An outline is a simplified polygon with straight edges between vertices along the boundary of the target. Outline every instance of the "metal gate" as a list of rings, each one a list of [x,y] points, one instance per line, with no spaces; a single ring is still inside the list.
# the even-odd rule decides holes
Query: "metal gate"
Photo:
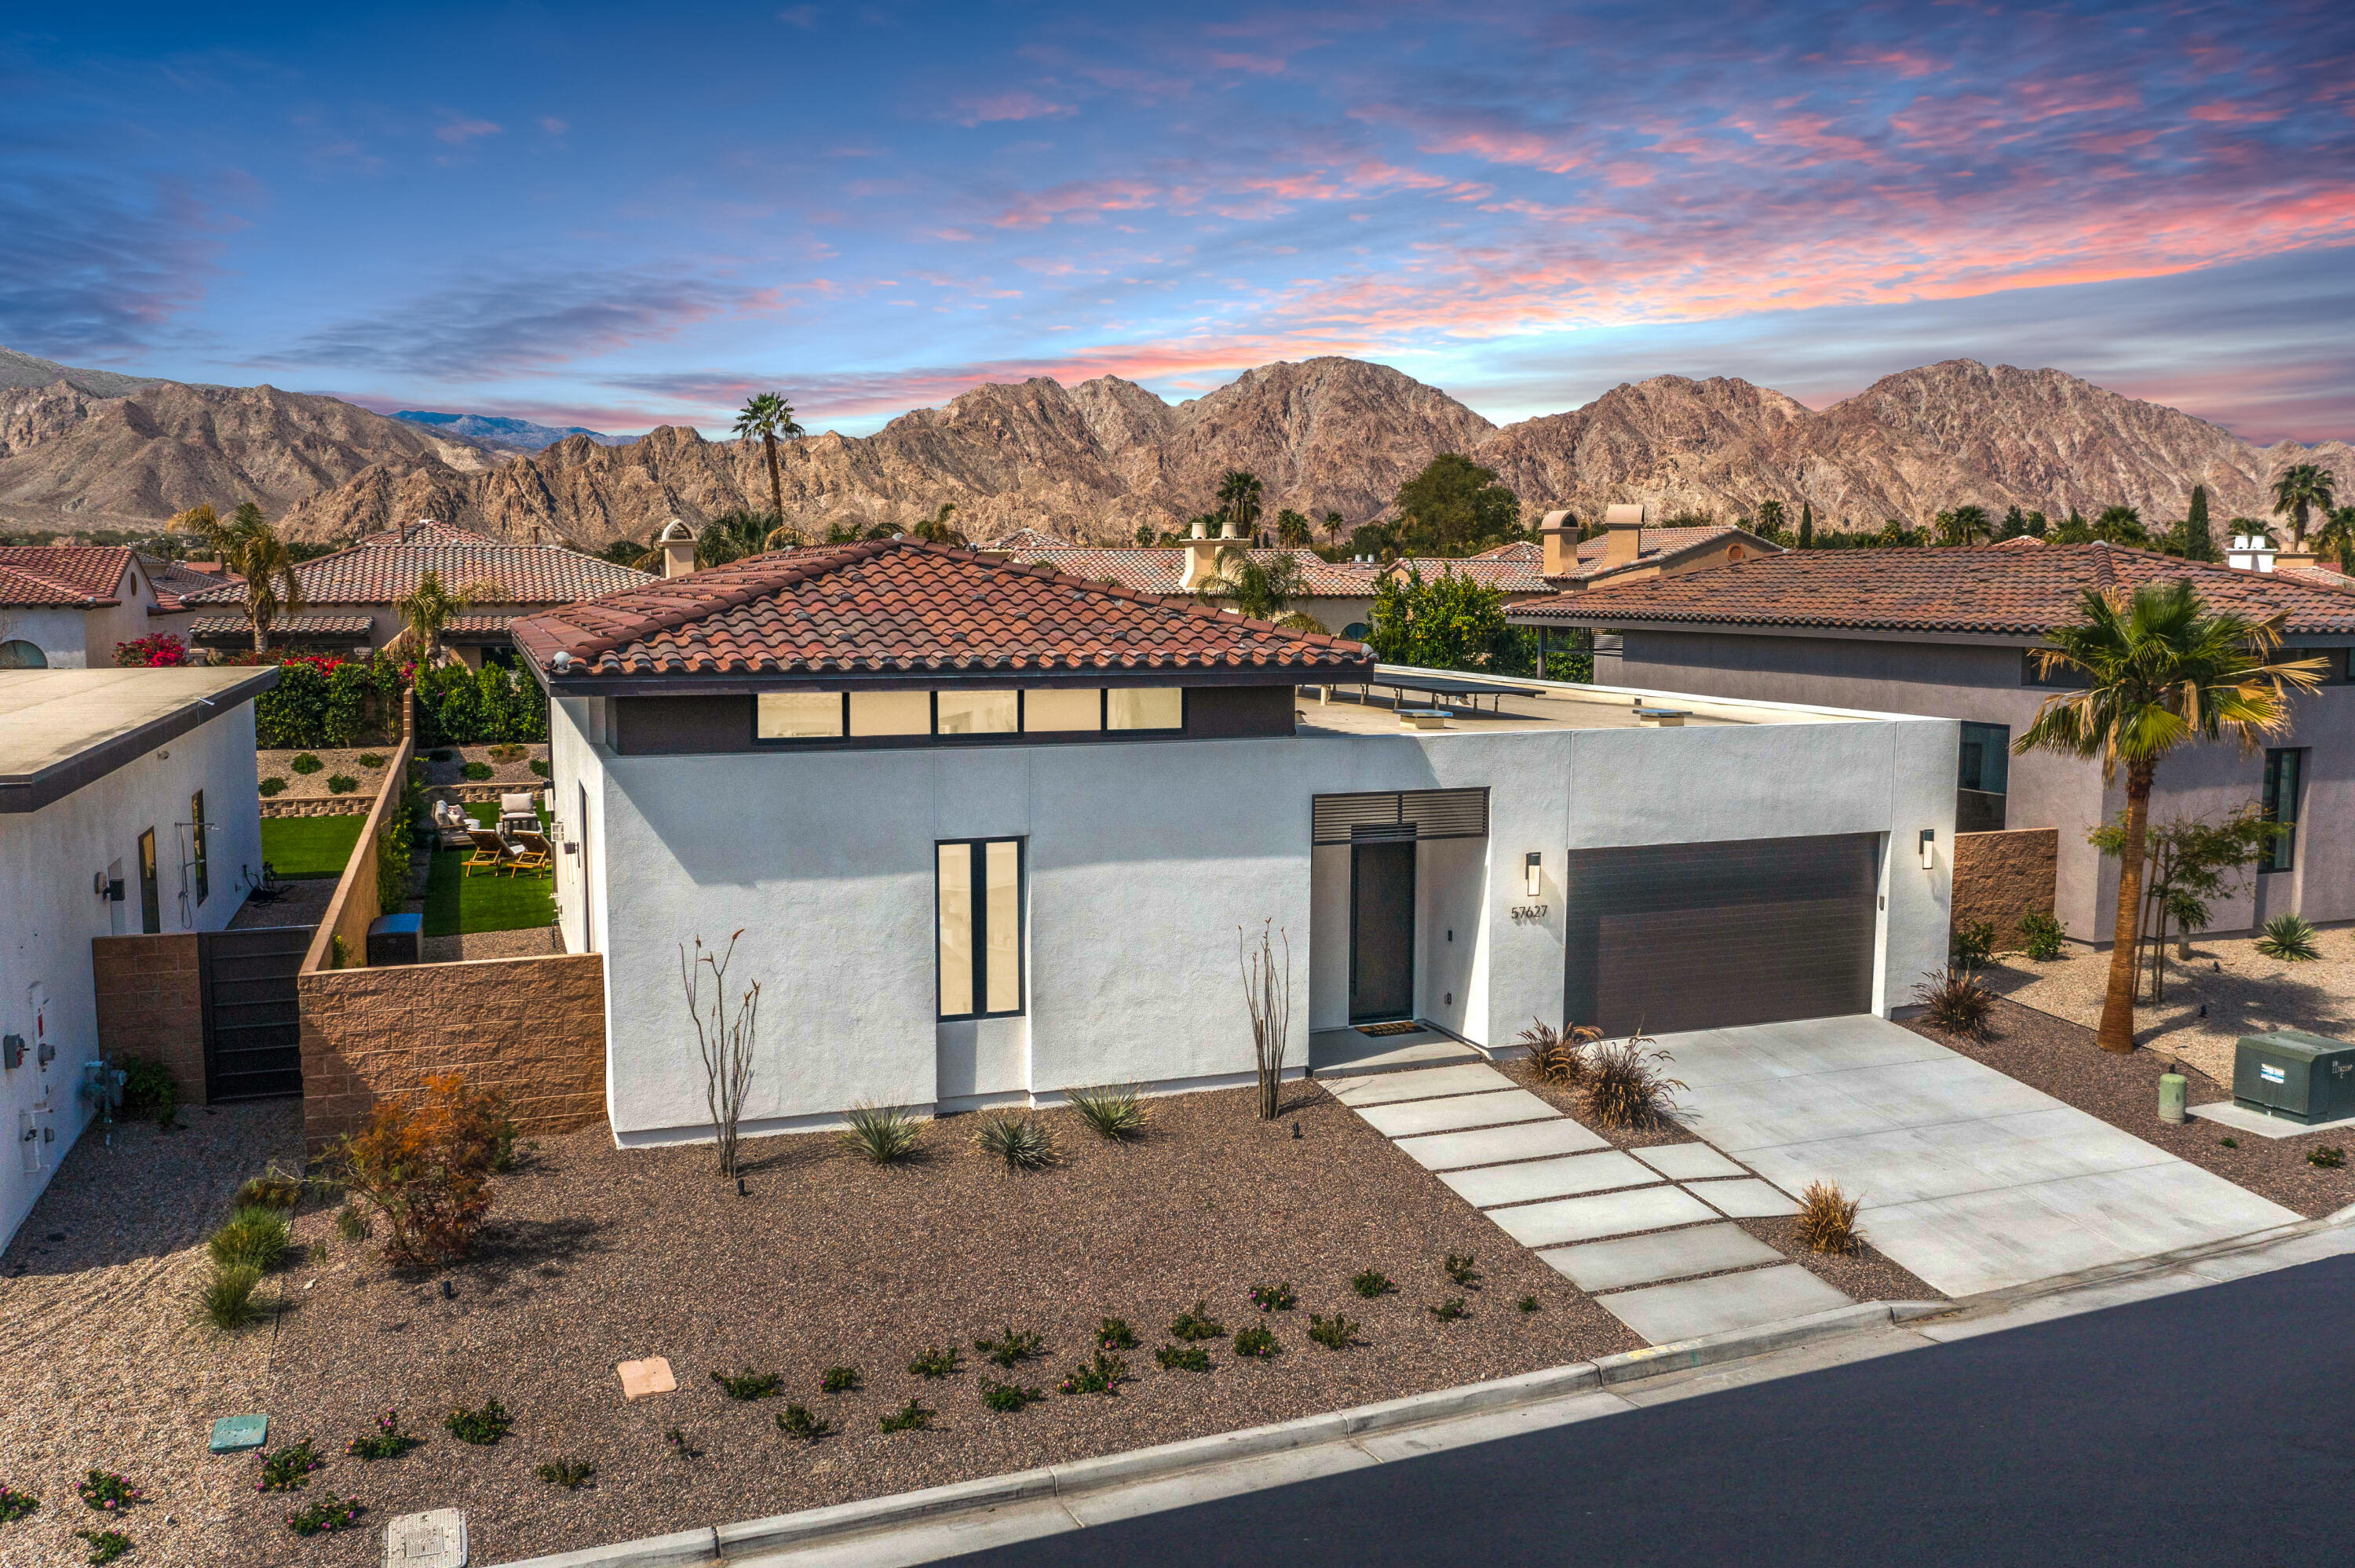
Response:
[[[202,933],[198,945],[208,1100],[220,1102],[302,1094],[297,976],[314,934],[313,927],[282,927]]]

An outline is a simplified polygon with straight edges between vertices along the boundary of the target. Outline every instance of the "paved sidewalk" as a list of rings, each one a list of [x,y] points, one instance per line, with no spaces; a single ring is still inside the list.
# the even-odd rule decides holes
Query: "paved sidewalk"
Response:
[[[1531,1249],[1652,1345],[1756,1326],[1849,1304],[1847,1295],[1727,1221],[1732,1218],[1788,1214],[1797,1208],[1789,1196],[1718,1150],[1695,1143],[1624,1152],[1486,1064],[1453,1065],[1324,1081],[1328,1090],[1519,1244]]]

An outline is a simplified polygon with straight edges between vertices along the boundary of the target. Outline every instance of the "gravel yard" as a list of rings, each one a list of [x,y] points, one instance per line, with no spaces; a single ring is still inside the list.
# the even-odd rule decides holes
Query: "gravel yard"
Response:
[[[426,766],[426,783],[430,786],[470,784],[504,787],[518,790],[542,789],[549,782],[545,772],[534,772],[535,762],[544,770],[549,760],[549,747],[545,743],[523,745],[492,745],[421,748],[418,755]],[[488,776],[479,779],[468,779],[464,771],[468,764],[479,764],[492,769]]]
[[[2343,1133],[2265,1139],[2191,1118],[2179,1127],[2158,1120],[2158,1078],[2171,1060],[2170,1042],[2120,1056],[2101,1051],[2091,1028],[2003,999],[1996,1001],[1988,1043],[1955,1040],[1918,1022],[1907,1027],[2304,1216],[2317,1217],[2355,1202],[2355,1162],[2332,1170],[2309,1165],[2305,1155],[2316,1146],[2355,1143]],[[2192,1105],[2231,1098],[2229,1087],[2196,1071],[2188,1074]]]
[[[336,800],[353,804],[353,810],[364,812],[384,780],[386,768],[397,746],[389,744],[350,748],[318,748],[307,750],[258,750],[257,755],[257,782],[278,779],[284,788],[263,798],[274,800]],[[307,773],[295,769],[295,759],[305,755],[315,758],[322,766]],[[340,776],[356,780],[356,788],[346,791],[333,790],[331,781]],[[372,767],[360,760],[367,756],[380,759]]]
[[[2147,1048],[2179,1058],[2224,1086],[2231,1082],[2234,1044],[2241,1035],[2280,1027],[2297,1028],[2336,1037],[2355,1038],[2355,927],[2340,923],[2319,928],[2318,960],[2287,963],[2261,955],[2252,937],[2195,938],[2190,960],[2179,963],[2170,942],[2164,1002],[2139,1001],[2136,1011],[2136,1039]],[[2072,942],[2063,959],[2041,964],[2015,953],[2003,956],[1980,971],[1987,987],[2027,1006],[2090,1027],[2099,1023],[2110,956]]]

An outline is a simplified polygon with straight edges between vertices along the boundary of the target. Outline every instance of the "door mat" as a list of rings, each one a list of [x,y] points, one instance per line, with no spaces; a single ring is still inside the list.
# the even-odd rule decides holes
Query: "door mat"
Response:
[[[1389,1022],[1355,1026],[1357,1033],[1372,1037],[1381,1037],[1424,1032],[1424,1026],[1413,1021],[1398,1021]]]

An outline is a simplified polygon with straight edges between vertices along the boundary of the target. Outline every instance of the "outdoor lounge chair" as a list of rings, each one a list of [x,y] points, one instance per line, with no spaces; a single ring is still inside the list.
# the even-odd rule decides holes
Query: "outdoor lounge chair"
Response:
[[[488,829],[475,828],[469,831],[468,836],[474,851],[462,865],[462,875],[470,875],[479,869],[496,872],[512,864],[520,852],[496,832]]]
[[[539,821],[533,793],[528,791],[502,793],[500,803],[500,831],[504,833],[519,825],[536,828]]]
[[[546,837],[538,831],[524,831],[515,834],[515,841],[520,851],[512,867],[514,874],[547,873],[552,874],[553,858],[551,846]]]

